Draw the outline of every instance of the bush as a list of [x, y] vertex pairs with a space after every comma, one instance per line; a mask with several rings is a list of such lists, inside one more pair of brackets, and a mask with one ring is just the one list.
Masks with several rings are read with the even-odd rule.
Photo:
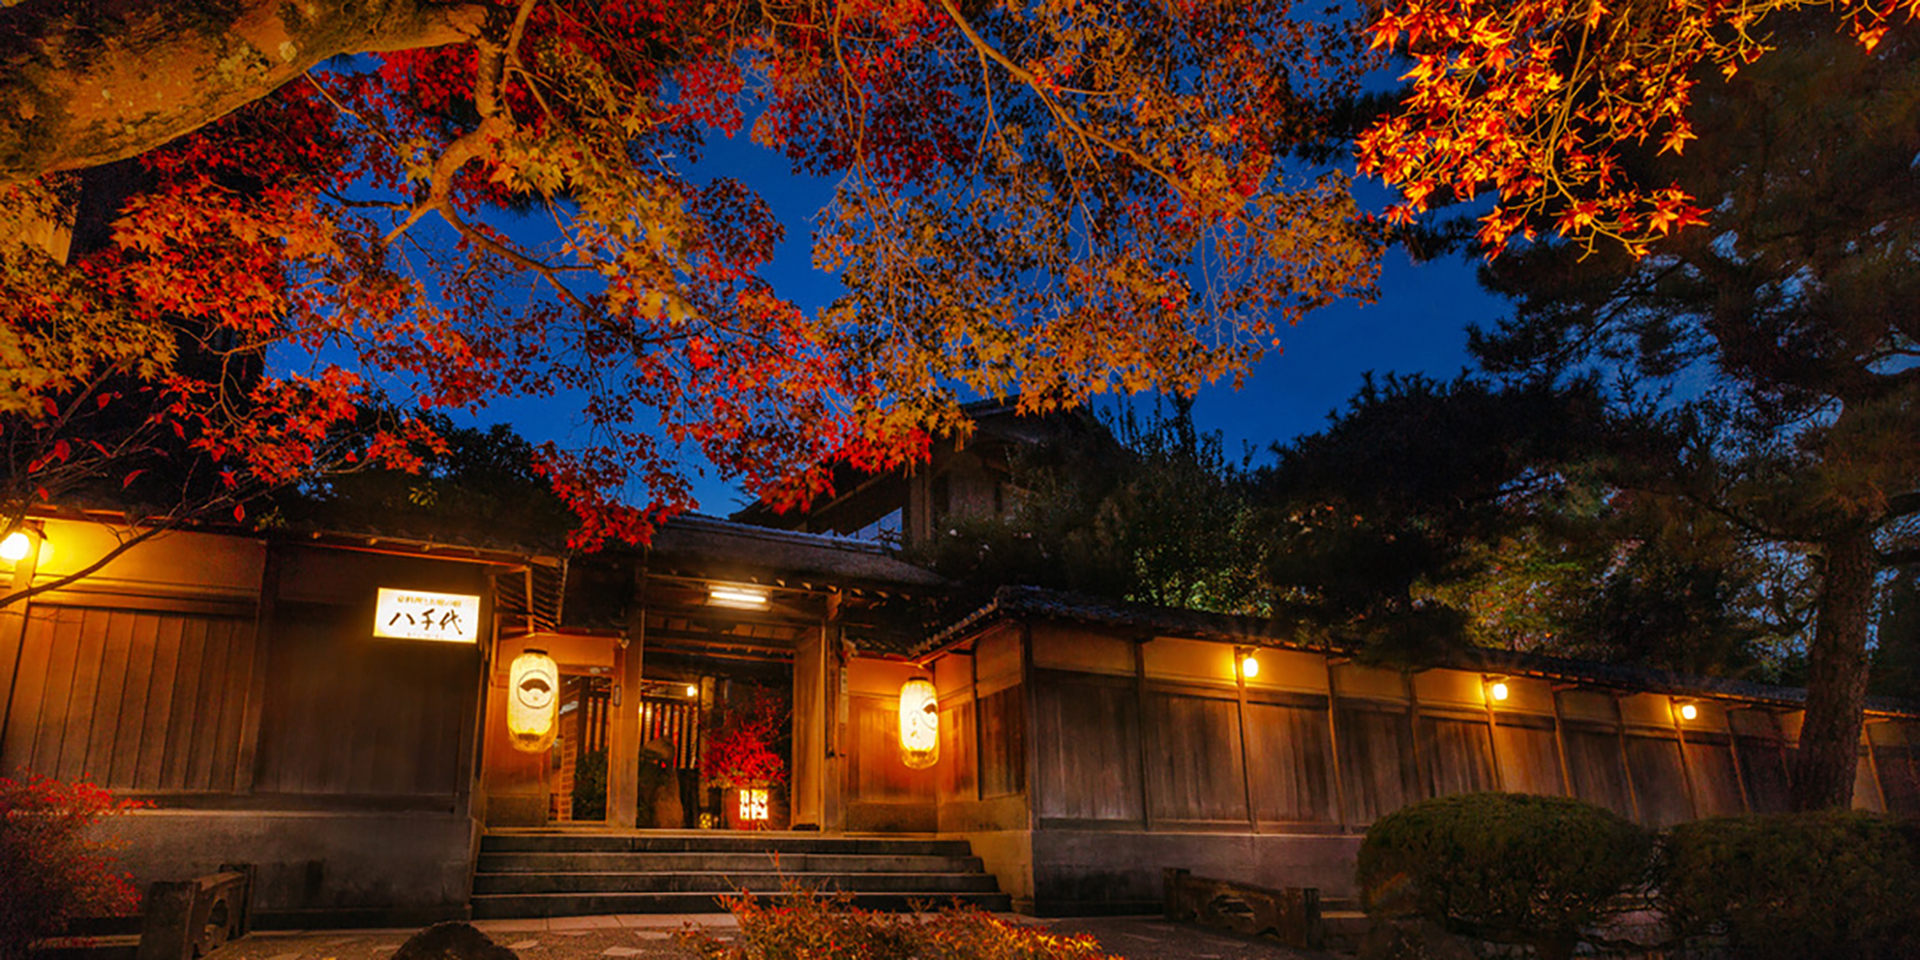
[[106, 843], [87, 836], [88, 828], [100, 819], [132, 808], [135, 803], [114, 800], [107, 791], [86, 783], [72, 783], [31, 775], [25, 781], [0, 777], [0, 892], [0, 960], [23, 958], [32, 940], [62, 933], [73, 918], [132, 914], [138, 908], [138, 895], [127, 875], [119, 871]]
[[1694, 944], [1723, 938], [1731, 955], [1754, 960], [1791, 960], [1795, 958], [1902, 958], [1920, 956], [1920, 869], [1908, 828], [1885, 817], [1853, 811], [1710, 818], [1674, 826], [1662, 845], [1659, 902], [1675, 935]]
[[1497, 793], [1476, 793], [1439, 798], [1415, 804], [1380, 819], [1368, 830], [1359, 853], [1358, 880], [1367, 911], [1377, 917], [1420, 915], [1479, 938], [1532, 945], [1544, 958], [1568, 957], [1583, 931], [1605, 917], [1615, 896], [1645, 880], [1652, 838], [1638, 826], [1605, 809], [1573, 799]]
[[608, 757], [605, 749], [580, 753], [576, 759], [571, 797], [571, 819], [575, 821], [595, 821], [604, 820], [606, 816], [608, 781]]
[[684, 935], [684, 942], [705, 960], [1113, 960], [1090, 935], [1067, 936], [1006, 922], [976, 908], [956, 905], [934, 913], [884, 914], [853, 907], [848, 894], [825, 895], [790, 884], [779, 901], [765, 901], [748, 894], [727, 898], [727, 907], [740, 923], [735, 937], [725, 941], [699, 930]]

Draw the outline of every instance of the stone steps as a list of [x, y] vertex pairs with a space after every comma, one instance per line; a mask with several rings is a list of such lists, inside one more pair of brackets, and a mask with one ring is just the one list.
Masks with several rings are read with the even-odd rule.
[[777, 900], [798, 889], [845, 892], [856, 906], [876, 910], [906, 910], [918, 905], [942, 906], [957, 900], [994, 911], [1010, 910], [1010, 901], [963, 840], [714, 832], [490, 832], [483, 840], [474, 878], [472, 909], [476, 920], [651, 913], [699, 913], [723, 910], [722, 898], [742, 892]]

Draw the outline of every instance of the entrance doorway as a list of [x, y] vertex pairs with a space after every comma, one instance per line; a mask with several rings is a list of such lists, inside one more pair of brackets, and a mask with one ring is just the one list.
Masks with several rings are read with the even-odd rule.
[[597, 673], [567, 673], [562, 671], [559, 728], [549, 755], [551, 792], [548, 819], [550, 823], [605, 823], [607, 819], [609, 743], [609, 719], [612, 706], [612, 681]]
[[[788, 791], [792, 778], [791, 664], [779, 661], [706, 656], [684, 651], [649, 652], [638, 710], [640, 755], [636, 827], [666, 829], [778, 829], [787, 827]], [[742, 823], [740, 790], [757, 791], [747, 796], [749, 820]]]

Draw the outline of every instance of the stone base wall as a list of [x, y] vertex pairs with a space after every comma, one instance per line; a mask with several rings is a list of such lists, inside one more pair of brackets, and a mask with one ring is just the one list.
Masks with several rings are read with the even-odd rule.
[[142, 891], [152, 881], [188, 879], [216, 872], [222, 863], [251, 862], [258, 868], [253, 922], [262, 929], [358, 926], [414, 926], [466, 916], [478, 826], [464, 814], [416, 812], [299, 812], [144, 810], [107, 821], [98, 829], [122, 844], [117, 856]]
[[1187, 869], [1196, 875], [1274, 888], [1315, 887], [1325, 900], [1355, 897], [1354, 872], [1361, 836], [1351, 835], [1185, 833], [1043, 829], [1031, 833], [1032, 905], [1019, 907], [1040, 917], [1160, 912], [1163, 902], [1163, 870], [1170, 867]]

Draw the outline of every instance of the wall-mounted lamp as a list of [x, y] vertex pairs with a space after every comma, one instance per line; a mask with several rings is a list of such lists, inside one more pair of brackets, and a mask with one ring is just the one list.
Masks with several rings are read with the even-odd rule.
[[1694, 703], [1683, 701], [1678, 704], [1677, 711], [1680, 718], [1685, 721], [1694, 721], [1698, 716], [1698, 708]]
[[1236, 664], [1240, 677], [1244, 680], [1250, 680], [1255, 678], [1259, 675], [1260, 666], [1253, 649], [1249, 648], [1237, 648], [1235, 652]]
[[33, 554], [37, 542], [39, 549], [37, 563], [43, 568], [51, 558], [51, 545], [42, 536], [28, 530], [17, 530], [0, 540], [0, 561], [9, 564], [16, 564]]
[[709, 605], [739, 609], [763, 610], [769, 606], [769, 595], [766, 590], [749, 586], [709, 584]]
[[1502, 676], [1494, 676], [1484, 678], [1485, 689], [1487, 697], [1490, 702], [1505, 702], [1509, 697], [1511, 693], [1507, 677]]
[[699, 687], [695, 684], [688, 684], [685, 688], [685, 694], [689, 697], [697, 697], [699, 694]]

